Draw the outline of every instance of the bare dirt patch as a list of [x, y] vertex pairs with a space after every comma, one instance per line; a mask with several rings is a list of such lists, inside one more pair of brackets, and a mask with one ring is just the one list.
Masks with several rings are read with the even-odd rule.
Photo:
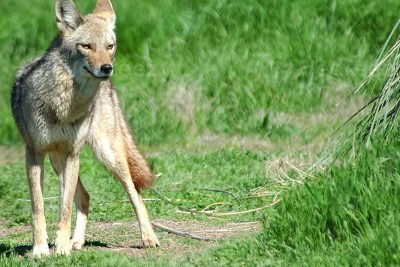
[[228, 147], [237, 147], [243, 149], [258, 151], [266, 151], [275, 149], [276, 145], [271, 141], [267, 138], [262, 138], [258, 136], [235, 136], [229, 137], [221, 135], [213, 134], [209, 133], [201, 136], [196, 139], [193, 146], [197, 149], [201, 149], [202, 151], [207, 150], [213, 150], [213, 151]]
[[7, 229], [8, 230], [6, 226], [6, 223], [4, 221], [0, 220], [0, 237], [6, 234], [3, 233], [6, 233]]
[[278, 126], [285, 124], [291, 125], [303, 131], [305, 131], [311, 128], [315, 128], [325, 126], [330, 127], [333, 125], [339, 125], [347, 119], [356, 113], [366, 102], [364, 98], [359, 96], [359, 97], [346, 101], [337, 101], [337, 106], [327, 107], [319, 112], [311, 113], [310, 114], [302, 112], [294, 114], [295, 113], [289, 113], [279, 112], [273, 115], [272, 121]]
[[140, 242], [140, 232], [138, 223], [122, 222], [117, 222], [95, 223], [88, 228], [87, 243], [88, 247], [93, 248], [124, 253], [138, 257], [144, 257], [151, 251], [152, 255], [162, 254], [166, 252], [175, 256], [183, 256], [190, 252], [199, 251], [204, 250], [217, 244], [218, 241], [225, 239], [242, 236], [250, 233], [259, 231], [261, 228], [260, 222], [251, 222], [229, 223], [219, 226], [214, 225], [210, 223], [194, 221], [182, 221], [178, 222], [169, 220], [153, 220], [158, 224], [185, 233], [211, 239], [211, 241], [202, 241], [194, 240], [189, 237], [179, 236], [156, 228], [156, 232], [160, 240], [161, 246], [159, 250], [147, 250], [142, 248]]
[[5, 164], [11, 163], [23, 160], [24, 158], [24, 149], [21, 147], [10, 147], [0, 146], [0, 165]]
[[195, 234], [213, 240], [223, 239], [237, 236], [243, 234], [260, 230], [261, 226], [259, 222], [234, 222], [228, 223], [222, 226], [217, 226], [207, 223], [194, 221], [190, 221], [178, 222], [166, 220], [155, 220], [155, 222], [168, 227], [187, 233]]
[[31, 230], [31, 227], [28, 225], [21, 226], [17, 226], [7, 227], [7, 226], [6, 222], [2, 221], [0, 221], [0, 239], [3, 239], [10, 235], [27, 232]]

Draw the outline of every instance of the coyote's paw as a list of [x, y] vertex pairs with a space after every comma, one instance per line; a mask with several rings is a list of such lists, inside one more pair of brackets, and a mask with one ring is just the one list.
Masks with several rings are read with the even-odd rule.
[[47, 244], [38, 245], [34, 245], [33, 249], [32, 256], [36, 258], [45, 257], [50, 255], [48, 244], [46, 243]]
[[160, 244], [157, 237], [156, 236], [153, 230], [150, 231], [146, 233], [142, 233], [142, 237], [143, 245], [144, 248], [150, 248], [159, 247], [160, 245]]
[[70, 240], [68, 236], [64, 233], [60, 231], [61, 232], [57, 232], [56, 242], [55, 243], [56, 253], [60, 255], [69, 255], [70, 253], [71, 248], [70, 245]]
[[80, 250], [82, 249], [84, 244], [84, 240], [71, 239], [70, 244], [71, 250]]
[[66, 255], [64, 256], [70, 255], [70, 250], [71, 252], [69, 244], [67, 245], [63, 244], [61, 245], [57, 245], [56, 243], [56, 253], [60, 255]]

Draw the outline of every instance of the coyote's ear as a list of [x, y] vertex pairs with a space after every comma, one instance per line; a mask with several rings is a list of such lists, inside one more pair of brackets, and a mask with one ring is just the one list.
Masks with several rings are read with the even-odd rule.
[[111, 24], [112, 28], [116, 28], [115, 27], [116, 16], [110, 0], [98, 0], [96, 7], [93, 13], [94, 14], [98, 17], [99, 17], [105, 20]]
[[56, 5], [55, 9], [56, 13], [56, 17], [57, 25], [60, 31], [63, 32], [71, 30], [75, 30], [77, 28], [83, 23], [83, 19], [82, 17], [71, 0], [56, 0]]

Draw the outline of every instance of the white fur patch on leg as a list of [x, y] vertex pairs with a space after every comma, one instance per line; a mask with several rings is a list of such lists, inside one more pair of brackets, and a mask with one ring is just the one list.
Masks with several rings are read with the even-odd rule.
[[47, 243], [39, 245], [34, 245], [32, 255], [33, 257], [38, 258], [45, 256], [49, 256], [50, 255], [49, 248]]
[[87, 216], [84, 214], [80, 212], [78, 212], [77, 216], [76, 225], [73, 237], [70, 242], [71, 248], [71, 249], [78, 250], [82, 249], [83, 246], [85, 241], [85, 234], [87, 222]]
[[70, 242], [69, 231], [63, 230], [57, 230], [57, 235], [55, 245], [56, 249], [56, 253], [62, 255], [69, 255], [71, 247], [70, 246]]

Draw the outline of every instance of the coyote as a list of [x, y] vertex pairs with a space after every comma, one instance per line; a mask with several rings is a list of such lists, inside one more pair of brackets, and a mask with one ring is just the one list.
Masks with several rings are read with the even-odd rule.
[[[89, 196], [83, 185], [79, 176], [79, 157], [82, 147], [86, 142], [100, 162], [119, 180], [126, 191], [138, 218], [144, 247], [155, 247], [160, 245], [151, 225], [144, 202], [139, 193], [141, 189], [150, 186], [154, 177], [145, 160], [136, 147], [127, 124], [123, 117], [117, 95], [110, 81], [113, 71], [113, 64], [116, 51], [116, 39], [114, 31], [116, 17], [110, 0], [98, 0], [94, 12], [85, 16], [81, 15], [71, 0], [56, 0], [55, 6], [58, 35], [43, 56], [26, 65], [17, 73], [12, 93], [12, 111], [17, 125], [26, 145], [26, 166], [31, 198], [33, 239], [33, 256], [38, 257], [49, 254], [44, 210], [43, 191], [44, 157], [48, 154], [53, 168], [60, 179], [59, 218], [55, 243], [56, 253], [68, 255], [72, 249], [82, 249], [88, 216]], [[71, 215], [73, 198], [77, 209], [77, 217], [75, 230], [71, 240]]]

